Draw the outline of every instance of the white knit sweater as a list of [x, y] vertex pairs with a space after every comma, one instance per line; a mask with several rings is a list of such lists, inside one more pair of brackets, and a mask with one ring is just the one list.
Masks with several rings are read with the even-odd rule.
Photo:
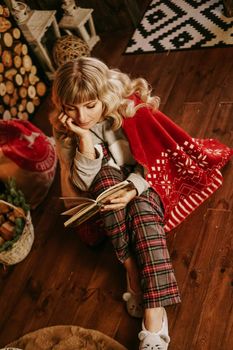
[[[133, 157], [130, 148], [128, 141], [124, 133], [122, 127], [114, 132], [111, 128], [111, 120], [105, 120], [91, 127], [94, 146], [96, 150], [97, 157], [93, 160], [89, 159], [79, 152], [78, 146], [77, 144], [76, 152], [71, 170], [71, 178], [74, 184], [82, 191], [88, 191], [95, 177], [103, 165], [104, 166], [109, 165], [120, 170], [120, 166], [131, 165], [133, 170], [126, 179], [133, 183], [139, 195], [150, 186], [144, 178], [144, 168], [136, 162]], [[108, 162], [103, 157], [103, 152], [100, 143], [106, 143], [112, 156]]]

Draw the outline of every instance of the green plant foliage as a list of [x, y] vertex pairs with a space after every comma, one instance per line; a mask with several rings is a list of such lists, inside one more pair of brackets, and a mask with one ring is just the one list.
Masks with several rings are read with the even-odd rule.
[[[30, 209], [29, 205], [26, 202], [25, 197], [22, 191], [18, 189], [17, 188], [15, 179], [11, 178], [5, 183], [1, 182], [0, 185], [0, 199], [4, 200], [5, 201], [14, 205], [14, 206], [22, 208], [26, 216]], [[25, 218], [21, 217], [16, 217], [14, 224], [15, 224], [14, 229], [14, 234], [12, 239], [10, 240], [5, 241], [0, 247], [0, 252], [2, 252], [11, 249], [11, 248], [15, 242], [19, 239], [24, 229], [25, 225]]]
[[10, 178], [4, 185], [5, 185], [5, 190], [1, 193], [0, 194], [0, 199], [4, 200], [14, 205], [22, 208], [25, 212], [26, 213], [28, 212], [30, 208], [28, 204], [26, 202], [25, 197], [22, 191], [16, 188], [16, 182], [14, 178]]

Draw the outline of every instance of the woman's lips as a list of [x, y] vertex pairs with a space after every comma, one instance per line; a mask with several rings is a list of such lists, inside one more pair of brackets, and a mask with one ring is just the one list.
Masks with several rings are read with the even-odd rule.
[[84, 123], [77, 125], [80, 127], [84, 127], [89, 125], [91, 123], [87, 122], [89, 123]]
[[78, 126], [79, 127], [84, 127], [89, 125], [91, 123], [89, 122], [83, 123], [79, 123], [75, 122], [74, 124]]

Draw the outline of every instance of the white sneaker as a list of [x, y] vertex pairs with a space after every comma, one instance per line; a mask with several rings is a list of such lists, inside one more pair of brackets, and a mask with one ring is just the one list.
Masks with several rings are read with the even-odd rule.
[[162, 328], [157, 332], [151, 332], [146, 329], [144, 324], [144, 320], [142, 323], [142, 330], [138, 335], [140, 342], [139, 350], [167, 350], [170, 340], [170, 338], [168, 334], [168, 323], [166, 311], [163, 307], [163, 315]]

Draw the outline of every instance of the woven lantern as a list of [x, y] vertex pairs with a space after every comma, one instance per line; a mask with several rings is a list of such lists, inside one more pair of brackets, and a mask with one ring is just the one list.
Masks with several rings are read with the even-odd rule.
[[55, 44], [53, 50], [53, 57], [54, 61], [57, 66], [58, 67], [67, 62], [70, 61], [74, 60], [79, 57], [84, 56], [90, 56], [90, 51], [89, 47], [86, 43], [85, 41], [78, 37], [73, 35], [65, 35], [58, 39]]

